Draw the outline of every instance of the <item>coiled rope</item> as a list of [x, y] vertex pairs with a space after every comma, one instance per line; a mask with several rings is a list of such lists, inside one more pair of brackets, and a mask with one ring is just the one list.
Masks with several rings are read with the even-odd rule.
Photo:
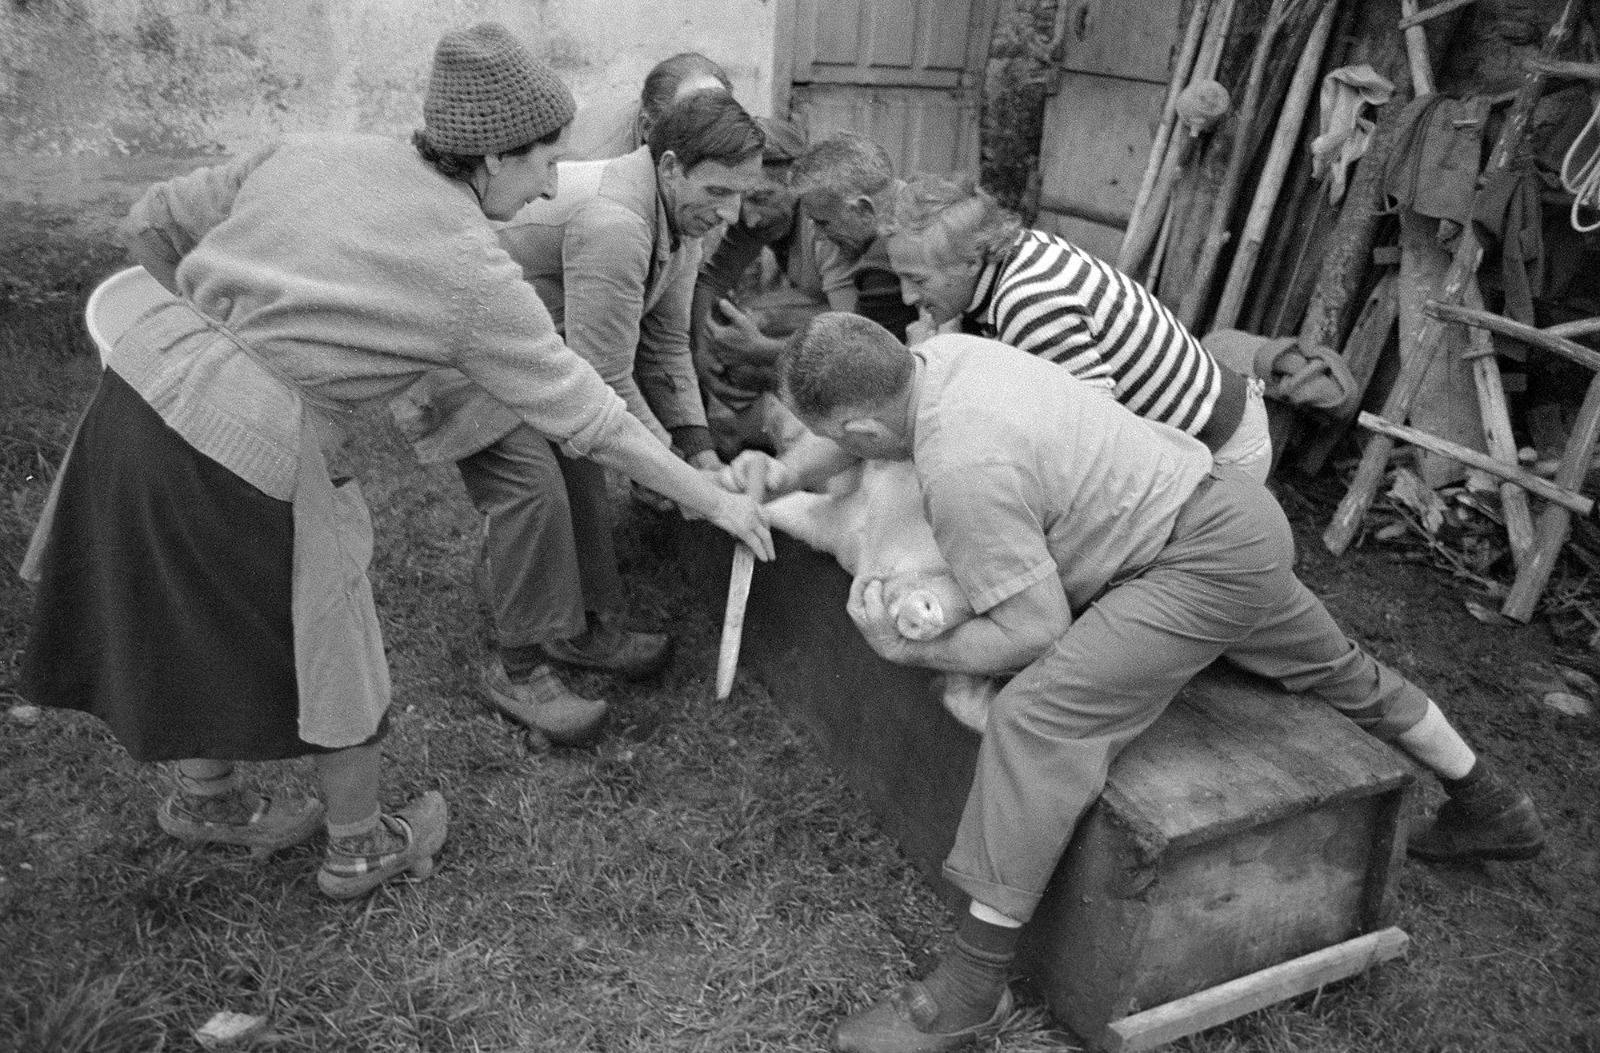
[[[1575, 138], [1564, 155], [1561, 170], [1562, 185], [1573, 197], [1569, 222], [1575, 231], [1586, 233], [1600, 228], [1600, 105], [1597, 105], [1583, 129]], [[1591, 221], [1580, 220], [1580, 211], [1586, 209], [1596, 217]], [[1581, 162], [1575, 166], [1582, 153]]]

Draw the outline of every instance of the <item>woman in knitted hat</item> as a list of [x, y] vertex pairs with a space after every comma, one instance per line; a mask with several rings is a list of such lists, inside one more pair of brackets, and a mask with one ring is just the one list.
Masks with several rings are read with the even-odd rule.
[[[351, 899], [406, 871], [425, 876], [446, 835], [447, 807], [438, 792], [427, 792], [394, 815], [380, 810], [380, 741], [388, 730], [389, 678], [366, 571], [373, 536], [357, 484], [330, 480], [325, 458], [355, 406], [394, 395], [431, 368], [456, 368], [543, 434], [695, 510], [770, 559], [772, 542], [757, 503], [721, 489], [658, 443], [596, 372], [557, 338], [548, 312], [497, 240], [491, 222], [554, 190], [554, 172], [575, 107], [570, 91], [502, 26], [486, 23], [446, 34], [439, 43], [414, 145], [371, 136], [293, 136], [238, 160], [154, 186], [135, 206], [120, 231], [132, 255], [172, 293], [131, 325], [106, 355], [106, 370], [61, 471], [24, 572], [39, 583], [22, 687], [34, 703], [90, 711], [105, 721], [136, 760], [174, 762], [175, 786], [156, 811], [161, 829], [188, 842], [245, 845], [262, 854], [306, 840], [325, 822], [330, 839], [317, 882], [326, 895]], [[233, 763], [314, 755], [323, 803], [264, 797], [240, 786]], [[592, 730], [592, 713], [541, 712], [538, 724], [552, 739]]]

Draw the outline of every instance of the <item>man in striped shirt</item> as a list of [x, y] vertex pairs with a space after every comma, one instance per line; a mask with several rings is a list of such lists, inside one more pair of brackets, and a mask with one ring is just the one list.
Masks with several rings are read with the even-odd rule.
[[1206, 443], [1217, 463], [1236, 466], [1259, 481], [1266, 479], [1273, 459], [1261, 381], [1243, 378], [1219, 363], [1148, 290], [1126, 275], [1059, 238], [1027, 228], [970, 179], [920, 176], [900, 187], [886, 231], [889, 257], [900, 279], [905, 302], [919, 307], [924, 328], [935, 328], [959, 319], [964, 332], [989, 337], [1060, 364], [1083, 380], [1106, 387], [1134, 413], [1172, 426]]

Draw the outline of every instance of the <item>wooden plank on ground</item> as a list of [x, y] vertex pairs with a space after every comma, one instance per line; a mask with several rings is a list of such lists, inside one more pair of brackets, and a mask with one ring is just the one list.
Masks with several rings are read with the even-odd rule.
[[1375, 964], [1402, 955], [1410, 941], [1406, 933], [1398, 928], [1388, 928], [1346, 941], [1134, 1015], [1110, 1024], [1096, 1046], [1108, 1053], [1139, 1053], [1367, 970]]

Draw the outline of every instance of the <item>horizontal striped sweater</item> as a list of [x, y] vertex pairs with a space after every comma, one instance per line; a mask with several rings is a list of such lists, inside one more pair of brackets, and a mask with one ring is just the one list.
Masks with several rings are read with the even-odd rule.
[[962, 319], [965, 332], [987, 336], [1063, 366], [1082, 380], [1109, 385], [1119, 401], [1139, 415], [1162, 422], [1199, 438], [1214, 450], [1232, 435], [1243, 412], [1246, 390], [1243, 379], [1221, 366], [1188, 330], [1148, 290], [1128, 276], [1058, 237], [1036, 230], [1022, 230], [1012, 244], [988, 261], [979, 276], [973, 299]]

